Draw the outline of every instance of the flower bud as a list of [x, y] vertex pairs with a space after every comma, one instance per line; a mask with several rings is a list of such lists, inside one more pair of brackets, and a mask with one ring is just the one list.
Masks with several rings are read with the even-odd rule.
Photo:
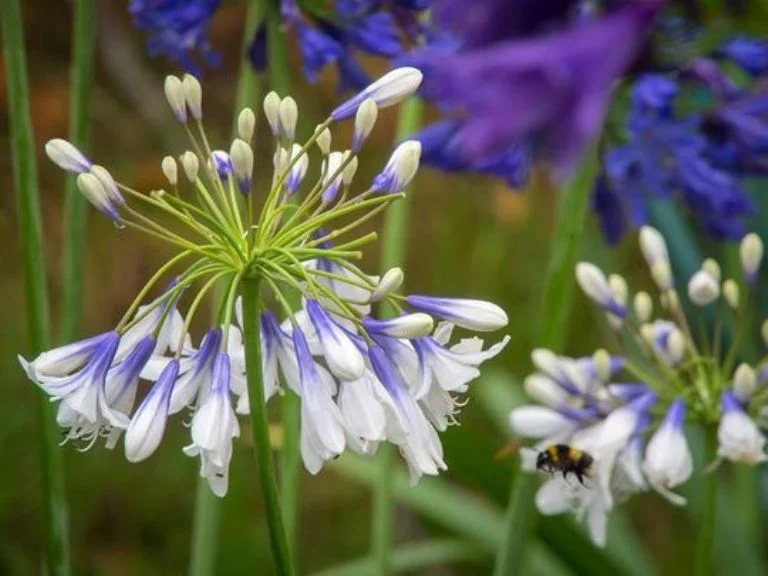
[[434, 325], [432, 317], [424, 313], [413, 313], [402, 315], [392, 319], [383, 321], [367, 318], [363, 320], [363, 326], [367, 332], [371, 332], [380, 333], [393, 338], [421, 338], [427, 336], [432, 332]]
[[672, 365], [679, 363], [682, 359], [684, 355], [686, 346], [685, 337], [679, 329], [675, 328], [670, 331], [670, 332], [667, 338], [666, 347], [670, 362]]
[[197, 181], [199, 169], [199, 161], [196, 155], [190, 151], [186, 151], [180, 158], [181, 163], [186, 176], [190, 182], [194, 183]]
[[90, 172], [100, 181], [110, 200], [111, 201], [121, 205], [125, 203], [111, 174], [106, 168], [98, 165], [92, 165]]
[[325, 161], [323, 161], [323, 183], [322, 181], [323, 190], [321, 197], [322, 201], [327, 204], [331, 203], [335, 198], [338, 192], [341, 182], [342, 174], [340, 173], [334, 177], [335, 174], [339, 171], [344, 160], [344, 155], [340, 152], [336, 151], [330, 153]]
[[212, 150], [211, 157], [209, 163], [210, 167], [216, 171], [222, 180], [227, 180], [229, 176], [233, 171], [232, 161], [229, 153], [223, 150]]
[[350, 160], [347, 165], [344, 169], [342, 173], [342, 183], [346, 186], [351, 184], [356, 173], [358, 166], [358, 160], [357, 156], [353, 156]]
[[[323, 128], [318, 135], [315, 142], [318, 147], [323, 155], [326, 156], [330, 153], [331, 145], [331, 134], [328, 128]], [[320, 127], [321, 126], [317, 126], [315, 132], [317, 132]]]
[[280, 103], [279, 108], [279, 113], [280, 127], [282, 134], [290, 140], [294, 140], [298, 114], [297, 104], [293, 98], [287, 95]]
[[576, 265], [576, 276], [577, 282], [584, 293], [592, 300], [605, 310], [621, 318], [626, 315], [626, 310], [622, 303], [617, 300], [603, 272], [596, 266], [590, 263], [581, 262]]
[[711, 258], [707, 258], [702, 264], [701, 269], [709, 273], [718, 283], [721, 279], [721, 269], [719, 265], [715, 260]]
[[688, 294], [691, 301], [698, 306], [707, 306], [718, 299], [720, 292], [720, 288], [718, 282], [708, 271], [701, 269], [694, 274], [691, 278], [688, 285]]
[[199, 81], [192, 74], [185, 74], [182, 82], [185, 102], [188, 108], [193, 117], [197, 120], [202, 119], [202, 90]]
[[356, 113], [354, 131], [352, 146], [352, 150], [355, 152], [359, 151], [362, 145], [372, 131], [376, 121], [378, 113], [378, 108], [375, 102], [370, 97], [361, 103]]
[[758, 235], [754, 233], [750, 233], [745, 236], [740, 244], [739, 253], [742, 267], [748, 284], [752, 284], [755, 282], [759, 268], [763, 255], [764, 249], [762, 241]]
[[628, 293], [628, 289], [626, 281], [621, 275], [615, 274], [611, 274], [608, 278], [608, 282], [615, 299], [622, 304], [626, 303]]
[[653, 266], [654, 263], [661, 261], [666, 262], [669, 266], [669, 259], [666, 244], [663, 237], [656, 229], [649, 226], [643, 226], [640, 231], [639, 240], [641, 250], [649, 266]]
[[402, 269], [398, 267], [395, 267], [388, 270], [382, 277], [377, 287], [371, 294], [369, 301], [374, 302], [380, 301], [381, 299], [394, 292], [403, 284], [404, 276]]
[[336, 108], [331, 114], [332, 120], [339, 120], [351, 117], [365, 100], [372, 99], [379, 109], [396, 104], [406, 99], [417, 90], [422, 80], [422, 74], [418, 69], [410, 67], [402, 67], [393, 70], [381, 77], [362, 91]]
[[748, 401], [754, 393], [757, 387], [757, 378], [754, 370], [747, 363], [741, 363], [734, 372], [733, 381], [733, 387], [736, 397], [743, 402]]
[[611, 356], [605, 349], [597, 349], [593, 355], [593, 359], [597, 376], [601, 382], [608, 382], [612, 375]]
[[270, 91], [263, 100], [263, 109], [272, 133], [275, 136], [279, 135], [280, 131], [280, 123], [279, 112], [281, 103], [281, 99], [276, 92]]
[[165, 177], [172, 186], [176, 186], [178, 182], [178, 166], [176, 160], [171, 156], [165, 156], [161, 163], [161, 168]]
[[740, 290], [738, 284], [733, 279], [729, 279], [723, 282], [722, 289], [723, 296], [728, 304], [733, 310], [737, 310], [739, 308]]
[[114, 222], [118, 222], [120, 218], [116, 209], [110, 200], [108, 194], [100, 180], [94, 175], [89, 172], [78, 175], [76, 182], [78, 188], [88, 201], [100, 211]]
[[421, 151], [421, 144], [417, 141], [407, 141], [400, 144], [393, 152], [383, 171], [376, 176], [371, 186], [373, 191], [393, 194], [402, 192], [408, 186], [418, 170]]
[[524, 390], [529, 397], [539, 403], [556, 408], [567, 405], [570, 398], [568, 393], [559, 385], [550, 378], [539, 373], [529, 375], [525, 378], [523, 384]]
[[254, 135], [256, 119], [253, 110], [248, 107], [244, 107], [241, 111], [238, 117], [237, 125], [238, 127], [238, 133], [241, 139], [247, 142], [251, 141]]
[[671, 269], [668, 262], [663, 260], [659, 260], [652, 264], [650, 268], [652, 278], [660, 290], [665, 291], [672, 289], [672, 280]]
[[45, 145], [45, 151], [49, 158], [59, 167], [67, 171], [79, 174], [90, 171], [92, 164], [76, 147], [67, 140], [57, 138], [48, 141]]
[[309, 158], [307, 154], [302, 151], [302, 147], [297, 144], [292, 144], [291, 161], [298, 157], [297, 159], [291, 168], [286, 180], [286, 186], [290, 194], [296, 193], [306, 174], [309, 163]]
[[252, 184], [252, 178], [254, 162], [254, 157], [253, 152], [249, 144], [241, 139], [237, 138], [233, 142], [230, 149], [230, 157], [233, 171], [235, 175], [241, 194], [246, 195], [250, 192]]
[[165, 77], [164, 89], [165, 95], [170, 107], [173, 111], [174, 115], [179, 122], [184, 123], [187, 121], [187, 114], [184, 90], [182, 82], [177, 76], [170, 75]]
[[653, 303], [651, 298], [647, 292], [641, 291], [636, 294], [634, 298], [634, 310], [639, 322], [644, 323], [650, 320], [653, 310]]

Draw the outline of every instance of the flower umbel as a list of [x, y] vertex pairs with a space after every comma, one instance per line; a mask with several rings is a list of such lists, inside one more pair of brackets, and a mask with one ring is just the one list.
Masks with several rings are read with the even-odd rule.
[[[615, 502], [651, 488], [678, 506], [687, 501], [673, 490], [694, 476], [694, 459], [687, 440], [687, 431], [697, 425], [718, 442], [716, 461], [696, 463], [708, 473], [723, 460], [754, 465], [768, 459], [763, 431], [768, 416], [765, 359], [755, 367], [745, 363], [735, 367], [740, 341], [751, 325], [751, 294], [740, 297], [740, 291], [751, 288], [758, 274], [763, 251], [762, 240], [753, 233], [744, 237], [741, 245], [742, 279], [722, 279], [719, 264], [708, 258], [690, 279], [687, 292], [694, 309], [710, 309], [716, 316], [715, 330], [695, 332], [692, 327], [705, 326], [686, 317], [674, 284], [666, 244], [659, 231], [644, 226], [640, 232], [640, 246], [659, 291], [656, 319], [651, 295], [641, 291], [630, 297], [625, 280], [615, 274], [607, 278], [594, 264], [579, 263], [575, 272], [582, 290], [599, 308], [614, 331], [621, 350], [615, 356], [602, 349], [585, 358], [560, 357], [547, 350], [535, 350], [531, 356], [538, 371], [525, 380], [525, 391], [537, 404], [516, 408], [511, 414], [511, 426], [518, 435], [536, 439], [536, 450], [561, 442], [590, 454], [594, 460], [590, 487], [569, 484], [557, 476], [542, 486], [535, 501], [544, 515], [572, 511], [586, 520], [594, 542], [605, 544], [607, 516]], [[732, 323], [736, 334], [728, 350], [723, 350], [721, 327], [726, 322]], [[534, 460], [527, 451], [522, 465], [532, 470]]]
[[[31, 362], [20, 359], [30, 379], [59, 404], [58, 420], [69, 440], [84, 440], [87, 448], [102, 436], [112, 448], [124, 430], [126, 458], [134, 463], [150, 457], [159, 445], [173, 413], [191, 411], [191, 442], [183, 452], [201, 460], [200, 472], [218, 497], [226, 494], [233, 443], [240, 433], [237, 415], [250, 413], [253, 375], [247, 379], [243, 337], [256, 327], [261, 333], [261, 383], [266, 401], [279, 394], [299, 394], [302, 408], [301, 452], [307, 469], [314, 474], [347, 448], [371, 455], [382, 441], [396, 444], [407, 461], [414, 480], [445, 468], [438, 431], [455, 421], [460, 403], [457, 398], [479, 374], [479, 365], [503, 350], [508, 338], [484, 351], [482, 339], [470, 338], [450, 347], [451, 324], [435, 325], [433, 315], [471, 330], [490, 331], [505, 327], [508, 318], [500, 308], [486, 301], [401, 295], [402, 269], [391, 269], [381, 278], [365, 274], [355, 263], [362, 255], [359, 248], [375, 240], [376, 234], [355, 235], [360, 226], [400, 198], [419, 167], [419, 143], [402, 143], [368, 188], [357, 192], [354, 180], [358, 154], [376, 121], [375, 109], [403, 101], [417, 89], [421, 75], [417, 69], [395, 70], [340, 106], [300, 144], [296, 101], [270, 92], [263, 105], [275, 144], [271, 185], [262, 191], [251, 146], [256, 116], [249, 108], [240, 113], [239, 136], [225, 149], [212, 149], [203, 126], [202, 88], [193, 76], [167, 78], [164, 89], [172, 112], [189, 136], [191, 148], [177, 159], [167, 156], [160, 162], [169, 187], [145, 194], [114, 180], [106, 169], [94, 164], [67, 141], [56, 139], [45, 145], [49, 157], [63, 169], [79, 174], [83, 194], [118, 227], [144, 233], [172, 245], [178, 252], [158, 269], [112, 331], [43, 353]], [[196, 347], [188, 330], [202, 302], [217, 283], [225, 290], [218, 317]], [[331, 126], [340, 119], [357, 116], [356, 131], [349, 149], [331, 151]], [[243, 282], [258, 281], [260, 318], [243, 316]], [[400, 313], [386, 322], [372, 316], [372, 303], [385, 302]], [[161, 295], [148, 297], [160, 281], [173, 275], [174, 279]], [[152, 383], [147, 392], [139, 394], [141, 379]], [[316, 142], [323, 158], [311, 161]], [[162, 225], [153, 218], [159, 210], [166, 217]], [[177, 308], [188, 297], [185, 316]], [[134, 412], [136, 396], [143, 398]]]

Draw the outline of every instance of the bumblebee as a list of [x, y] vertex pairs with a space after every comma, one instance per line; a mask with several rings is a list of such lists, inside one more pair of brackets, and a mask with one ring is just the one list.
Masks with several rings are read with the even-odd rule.
[[593, 457], [589, 454], [564, 444], [553, 444], [537, 455], [536, 468], [550, 473], [561, 472], [565, 480], [569, 472], [574, 474], [582, 485], [586, 486], [583, 479], [590, 476], [592, 465], [594, 461]]

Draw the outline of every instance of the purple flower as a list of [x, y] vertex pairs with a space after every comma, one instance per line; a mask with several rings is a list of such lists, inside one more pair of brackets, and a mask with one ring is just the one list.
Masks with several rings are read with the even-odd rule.
[[604, 233], [609, 241], [617, 241], [623, 234], [628, 222], [632, 228], [647, 223], [647, 204], [650, 198], [671, 198], [678, 196], [695, 215], [702, 226], [713, 235], [734, 239], [744, 236], [743, 220], [753, 213], [753, 204], [740, 182], [733, 174], [721, 169], [712, 153], [712, 141], [707, 138], [706, 130], [715, 117], [702, 122], [702, 117], [695, 115], [680, 119], [676, 118], [673, 109], [678, 90], [677, 84], [666, 78], [656, 75], [647, 75], [640, 79], [633, 88], [632, 108], [628, 124], [630, 139], [626, 145], [610, 150], [604, 157], [603, 173], [595, 188], [594, 205], [601, 219]]
[[768, 41], [761, 39], [755, 39], [743, 36], [731, 40], [723, 46], [720, 50], [721, 55], [737, 64], [750, 74], [754, 76], [758, 76], [768, 72]]
[[196, 76], [200, 76], [200, 69], [191, 55], [198, 53], [208, 66], [218, 66], [221, 57], [209, 47], [207, 37], [208, 27], [213, 16], [219, 5], [219, 0], [131, 0], [128, 8], [137, 27], [149, 31], [148, 51], [151, 55], [164, 54]]
[[452, 54], [430, 48], [411, 60], [425, 72], [424, 94], [464, 120], [458, 133], [463, 156], [470, 161], [482, 161], [530, 138], [539, 154], [554, 163], [558, 176], [565, 176], [574, 166], [584, 149], [600, 129], [614, 82], [630, 65], [641, 47], [658, 8], [657, 2], [631, 4], [609, 15], [559, 31], [528, 39], [497, 42], [491, 45]]

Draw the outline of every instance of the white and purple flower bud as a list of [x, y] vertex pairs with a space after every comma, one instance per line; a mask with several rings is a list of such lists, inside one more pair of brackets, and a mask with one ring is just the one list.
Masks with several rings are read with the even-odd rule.
[[255, 130], [256, 119], [255, 114], [251, 108], [245, 106], [239, 114], [237, 122], [238, 134], [242, 140], [249, 142], [252, 140]]
[[365, 367], [363, 356], [341, 327], [336, 324], [330, 316], [316, 300], [307, 300], [306, 309], [318, 335], [328, 367], [334, 375], [343, 380], [356, 380], [362, 377]]
[[370, 302], [376, 302], [381, 300], [398, 289], [402, 284], [404, 280], [404, 275], [402, 269], [398, 267], [394, 267], [389, 269], [381, 278], [375, 290], [371, 293]]
[[166, 366], [132, 418], [125, 435], [125, 456], [131, 462], [138, 462], [147, 458], [157, 449], [164, 434], [172, 391], [179, 372], [179, 362], [172, 359]]
[[318, 473], [325, 461], [341, 454], [346, 446], [343, 414], [333, 400], [335, 384], [331, 375], [323, 368], [315, 363], [304, 335], [299, 327], [294, 327], [292, 337], [299, 372], [301, 404], [301, 452], [306, 469], [312, 474]]
[[576, 265], [576, 278], [579, 285], [585, 294], [602, 308], [608, 312], [620, 318], [626, 317], [626, 308], [616, 297], [603, 272], [596, 266], [590, 263], [581, 262]]
[[380, 78], [352, 98], [338, 106], [331, 114], [331, 119], [336, 121], [348, 118], [355, 114], [362, 103], [368, 99], [373, 100], [379, 109], [399, 103], [415, 93], [422, 81], [422, 74], [418, 69], [410, 67], [401, 67], [391, 71]]
[[664, 496], [674, 503], [680, 505], [685, 504], [685, 499], [668, 490], [683, 483], [689, 479], [693, 471], [693, 458], [684, 431], [685, 403], [683, 399], [677, 398], [670, 406], [663, 422], [648, 442], [642, 467], [648, 482]]
[[245, 141], [237, 138], [233, 142], [230, 148], [230, 156], [232, 168], [240, 190], [241, 194], [246, 196], [250, 193], [252, 185], [252, 178], [254, 162], [254, 157], [253, 152], [249, 144]]
[[195, 120], [202, 120], [202, 90], [199, 81], [192, 74], [185, 74], [183, 78], [182, 85], [184, 96], [187, 108]]
[[412, 181], [418, 170], [421, 151], [421, 142], [413, 140], [401, 143], [393, 152], [383, 170], [374, 178], [371, 188], [374, 192], [393, 194], [402, 192]]
[[747, 403], [757, 389], [758, 381], [756, 373], [748, 364], [742, 363], [735, 370], [732, 383], [734, 394], [740, 402]]
[[90, 173], [82, 173], [76, 178], [77, 187], [89, 202], [112, 221], [118, 223], [120, 222], [120, 216], [117, 210], [100, 180], [94, 175]]
[[177, 76], [169, 75], [165, 77], [164, 88], [165, 96], [172, 111], [177, 120], [181, 123], [186, 123], [187, 119], [187, 111], [183, 83]]
[[755, 283], [763, 256], [764, 250], [763, 242], [757, 234], [753, 233], [748, 233], [742, 240], [739, 249], [740, 260], [747, 283], [751, 285]]
[[419, 295], [411, 295], [406, 297], [407, 304], [415, 309], [446, 320], [460, 327], [482, 332], [499, 330], [508, 324], [507, 314], [498, 306], [490, 302], [479, 300], [455, 298], [442, 298]]
[[280, 133], [280, 108], [281, 100], [278, 94], [271, 90], [264, 99], [263, 104], [263, 109], [273, 136], [278, 136]]
[[432, 331], [434, 327], [434, 322], [431, 316], [423, 313], [414, 313], [410, 314], [404, 314], [395, 318], [387, 320], [378, 320], [368, 317], [363, 320], [363, 326], [366, 331], [377, 333], [396, 338], [402, 338], [407, 339], [424, 337], [429, 335]]
[[200, 456], [202, 461], [201, 476], [207, 479], [210, 487], [216, 496], [223, 497], [228, 490], [228, 469], [232, 454], [232, 439], [239, 436], [239, 425], [230, 400], [231, 364], [228, 354], [219, 352], [214, 360], [211, 389], [210, 393], [197, 410], [192, 420], [191, 432], [192, 444], [183, 449], [188, 456]]
[[287, 138], [292, 141], [295, 137], [295, 133], [298, 116], [298, 110], [296, 102], [292, 97], [287, 96], [281, 100], [279, 107], [280, 132]]
[[165, 156], [161, 163], [161, 168], [164, 175], [168, 181], [171, 186], [176, 186], [178, 183], [178, 165], [175, 159], [171, 156]]
[[233, 167], [231, 157], [226, 151], [220, 150], [214, 150], [211, 154], [210, 164], [212, 169], [214, 169], [222, 180], [225, 182], [233, 171]]
[[648, 265], [651, 266], [657, 262], [665, 262], [669, 265], [669, 259], [668, 252], [664, 238], [656, 229], [649, 226], [643, 226], [640, 231], [639, 236], [639, 241], [641, 250]]
[[720, 287], [717, 279], [710, 274], [707, 270], [701, 269], [696, 272], [691, 278], [688, 284], [688, 292], [690, 300], [697, 306], [706, 306], [716, 301], [720, 294]]
[[336, 151], [330, 153], [325, 161], [324, 159], [322, 168], [323, 172], [323, 179], [322, 183], [323, 189], [321, 196], [322, 201], [327, 204], [331, 203], [336, 197], [342, 182], [342, 172], [341, 167], [345, 159], [345, 154], [341, 152]]
[[353, 139], [351, 148], [353, 152], [358, 152], [361, 148], [364, 142], [372, 131], [378, 116], [378, 107], [373, 99], [368, 98], [362, 102], [356, 113], [354, 128]]
[[91, 168], [90, 173], [94, 175], [101, 183], [107, 193], [108, 196], [111, 201], [119, 205], [125, 204], [125, 200], [120, 193], [116, 183], [108, 170], [100, 165], [93, 165]]
[[727, 390], [722, 393], [721, 402], [722, 414], [718, 430], [718, 438], [719, 444], [717, 455], [728, 460], [750, 464], [757, 464], [768, 459], [765, 450], [766, 439], [758, 427], [745, 411], [743, 406], [731, 391]]
[[309, 155], [302, 151], [302, 146], [293, 143], [291, 153], [291, 161], [296, 160], [289, 172], [286, 179], [286, 184], [289, 194], [295, 194], [303, 181], [309, 166]]
[[72, 144], [67, 140], [56, 138], [48, 141], [45, 145], [45, 151], [51, 161], [61, 168], [67, 171], [78, 174], [89, 172], [93, 164]]

